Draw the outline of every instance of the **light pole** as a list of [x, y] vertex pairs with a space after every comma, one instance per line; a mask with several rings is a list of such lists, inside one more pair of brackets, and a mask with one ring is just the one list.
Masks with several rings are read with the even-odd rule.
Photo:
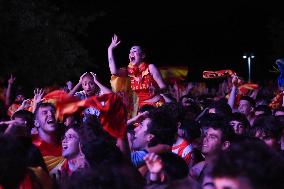
[[248, 81], [250, 84], [251, 80], [251, 63], [253, 58], [255, 57], [253, 53], [247, 53], [243, 55], [243, 59], [247, 59], [248, 67]]

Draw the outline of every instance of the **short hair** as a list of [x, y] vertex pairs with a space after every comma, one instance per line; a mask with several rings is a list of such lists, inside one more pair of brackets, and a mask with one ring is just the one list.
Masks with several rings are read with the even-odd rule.
[[154, 110], [149, 114], [150, 122], [147, 131], [155, 136], [149, 143], [148, 146], [154, 146], [158, 144], [164, 144], [173, 145], [175, 141], [175, 139], [177, 132], [177, 123], [175, 122], [175, 118], [171, 115], [170, 111], [171, 110], [160, 107]]
[[162, 153], [159, 155], [162, 161], [164, 166], [164, 170], [169, 180], [176, 180], [186, 178], [189, 174], [189, 170], [186, 162], [179, 156], [178, 155], [171, 152], [164, 152], [166, 153]]
[[120, 163], [122, 160], [122, 155], [120, 151], [116, 145], [115, 144], [116, 141], [105, 131], [103, 129], [96, 116], [89, 116], [86, 121], [85, 123], [84, 121], [82, 128], [79, 133], [78, 132], [80, 138], [80, 142], [82, 146], [82, 150], [87, 160], [90, 164], [91, 167], [95, 168], [99, 166], [101, 164], [111, 164]]
[[249, 96], [243, 96], [239, 99], [242, 100], [244, 100], [249, 102], [252, 107], [255, 107], [256, 103], [254, 99]]
[[201, 138], [201, 130], [200, 125], [197, 121], [189, 120], [184, 120], [186, 121], [182, 121], [180, 126], [179, 129], [182, 129], [184, 132], [184, 136], [185, 140], [186, 140], [190, 143], [195, 139], [199, 138], [200, 136]]
[[237, 112], [233, 113], [232, 112], [230, 119], [230, 121], [237, 121], [241, 122], [246, 129], [249, 128], [250, 128], [250, 124], [247, 118], [244, 114]]
[[16, 118], [21, 118], [27, 121], [27, 124], [26, 124], [29, 130], [31, 130], [34, 126], [34, 121], [33, 123], [34, 118], [34, 114], [32, 112], [25, 110], [18, 110], [20, 111], [16, 111], [12, 116], [11, 119], [14, 120]]
[[51, 103], [41, 102], [43, 103], [38, 103], [34, 112], [34, 119], [36, 119], [37, 114], [40, 108], [45, 107], [52, 107], [55, 112], [56, 110], [55, 106]]
[[222, 100], [214, 101], [213, 101], [211, 105], [210, 104], [209, 108], [213, 108], [215, 109], [217, 114], [224, 116], [230, 116], [232, 112], [232, 109], [231, 108], [226, 101], [221, 99]]
[[215, 130], [219, 130], [222, 132], [221, 141], [223, 142], [227, 141], [231, 141], [235, 136], [235, 135], [234, 131], [232, 127], [228, 125], [228, 120], [222, 116], [217, 114], [207, 114], [200, 123], [202, 128], [212, 128]]
[[170, 102], [168, 103], [167, 103], [162, 106], [158, 107], [155, 111], [160, 113], [163, 114], [168, 114], [170, 118], [172, 118], [175, 123], [182, 121], [184, 116], [185, 110], [183, 106], [179, 103], [175, 102]]
[[280, 139], [281, 135], [282, 135], [282, 131], [281, 122], [273, 116], [262, 115], [264, 116], [260, 116], [257, 118], [255, 120], [252, 127], [252, 133], [255, 137], [255, 135], [257, 131], [260, 131], [271, 137], [278, 139]]
[[183, 119], [188, 119], [187, 114], [188, 116], [190, 112], [190, 116], [189, 119], [195, 119], [196, 116], [201, 112], [201, 108], [197, 102], [195, 101], [193, 96], [189, 93], [190, 94], [185, 95], [181, 97], [180, 96], [179, 103], [182, 104], [182, 100], [185, 98], [189, 98], [190, 103], [189, 106], [185, 107], [182, 108], [184, 108]]
[[284, 160], [282, 156], [277, 152], [272, 150], [267, 146], [261, 140], [254, 138], [248, 138], [230, 146], [229, 150], [221, 151], [220, 154], [214, 160], [212, 164], [211, 175], [214, 178], [238, 178], [240, 177], [247, 178], [252, 186], [252, 188], [263, 189], [273, 189], [284, 188], [283, 178], [284, 170]]
[[91, 140], [85, 140], [85, 138], [80, 138], [80, 140], [82, 147], [82, 151], [90, 165], [91, 168], [97, 168], [103, 165], [114, 165], [122, 163], [123, 159], [122, 153], [121, 152], [118, 148], [118, 147], [102, 138], [98, 137]]
[[80, 136], [83, 131], [82, 130], [83, 128], [78, 124], [73, 124], [68, 127], [65, 127], [64, 130], [64, 132], [62, 136], [63, 138], [62, 139], [63, 141], [64, 135], [68, 130], [72, 129], [78, 134], [79, 138], [80, 141], [81, 136]]

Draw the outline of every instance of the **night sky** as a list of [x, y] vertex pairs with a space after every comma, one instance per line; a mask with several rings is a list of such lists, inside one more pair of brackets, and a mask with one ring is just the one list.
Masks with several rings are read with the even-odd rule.
[[278, 74], [273, 74], [268, 71], [271, 70], [276, 58], [281, 57], [284, 47], [278, 44], [275, 46], [274, 42], [281, 38], [283, 22], [283, 17], [279, 7], [275, 4], [266, 4], [262, 3], [256, 4], [244, 2], [225, 4], [220, 4], [203, 2], [197, 3], [178, 4], [172, 0], [171, 3], [159, 3], [156, 5], [143, 1], [134, 1], [128, 4], [124, 3], [111, 3], [105, 0], [104, 3], [90, 3], [88, 8], [95, 7], [99, 8], [104, 16], [100, 17], [89, 26], [89, 36], [85, 43], [85, 45], [88, 49], [95, 62], [104, 72], [108, 72], [107, 61], [107, 48], [111, 40], [112, 33], [116, 33], [123, 42], [116, 51], [118, 65], [123, 66], [127, 65], [129, 48], [133, 44], [141, 44], [146, 48], [150, 62], [158, 66], [173, 65], [189, 66], [189, 80], [201, 80], [201, 74], [203, 70], [232, 69], [236, 71], [242, 76], [247, 77], [247, 64], [242, 58], [243, 53], [248, 52], [252, 52], [256, 55], [252, 67], [253, 71], [252, 75], [254, 80], [266, 78], [276, 78]]

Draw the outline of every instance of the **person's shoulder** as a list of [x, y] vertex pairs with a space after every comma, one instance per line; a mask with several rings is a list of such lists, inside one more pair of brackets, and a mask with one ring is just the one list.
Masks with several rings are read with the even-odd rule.
[[194, 178], [198, 178], [203, 170], [206, 164], [205, 161], [202, 161], [198, 163], [193, 166], [190, 170], [190, 176]]
[[158, 68], [153, 64], [148, 64], [148, 69], [150, 73], [154, 73], [158, 71]]
[[148, 64], [148, 68], [151, 69], [157, 69], [157, 67], [153, 64]]

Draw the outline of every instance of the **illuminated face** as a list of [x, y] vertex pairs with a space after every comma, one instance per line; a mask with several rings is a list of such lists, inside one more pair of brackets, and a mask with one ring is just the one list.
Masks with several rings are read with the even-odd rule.
[[272, 136], [270, 136], [263, 132], [258, 130], [257, 132], [256, 130], [255, 137], [260, 139], [266, 143], [266, 146], [267, 144], [270, 148], [278, 150], [278, 149], [280, 146], [280, 144], [276, 138]]
[[240, 100], [239, 106], [238, 108], [239, 112], [245, 114], [243, 115], [247, 116], [251, 113], [252, 109], [252, 107], [248, 101], [246, 100]]
[[212, 128], [208, 128], [208, 129], [203, 140], [202, 151], [202, 153], [206, 155], [208, 154], [212, 154], [212, 152], [213, 152], [220, 147], [220, 149], [222, 145], [221, 140], [222, 134], [221, 130], [216, 130]]
[[50, 106], [45, 106], [47, 107], [40, 107], [37, 112], [35, 122], [35, 127], [36, 125], [39, 129], [40, 130], [45, 133], [50, 133], [55, 132], [57, 128], [55, 116], [55, 111], [54, 107]]
[[70, 159], [74, 158], [80, 154], [79, 144], [80, 146], [79, 140], [79, 136], [71, 127], [64, 135], [64, 137], [62, 141], [62, 156], [68, 159]]
[[231, 120], [229, 124], [233, 127], [235, 133], [239, 135], [244, 134], [245, 130], [245, 128], [242, 122], [235, 120]]
[[193, 105], [191, 104], [195, 101], [194, 100], [190, 98], [184, 97], [182, 100], [182, 105], [185, 107], [189, 107], [191, 105]]
[[143, 61], [144, 55], [140, 46], [134, 46], [130, 49], [129, 58], [130, 62], [133, 64], [137, 64], [141, 63], [142, 59]]
[[20, 104], [21, 103], [22, 103], [25, 97], [21, 94], [20, 94], [16, 96], [15, 101], [15, 102]]
[[251, 185], [249, 180], [247, 178], [241, 177], [232, 178], [230, 177], [218, 177], [214, 179], [214, 184], [216, 188], [217, 189], [254, 189]]
[[64, 124], [67, 128], [68, 127], [76, 123], [76, 119], [72, 116], [68, 116], [68, 118], [67, 116], [64, 122]]
[[135, 150], [140, 150], [146, 148], [149, 142], [149, 136], [150, 134], [146, 131], [148, 130], [148, 126], [151, 121], [149, 118], [145, 118], [134, 130], [135, 132], [135, 136], [133, 137], [132, 148]]
[[94, 81], [94, 78], [92, 76], [86, 75], [87, 76], [83, 77], [82, 82], [82, 87], [87, 96], [91, 96], [95, 95], [97, 90], [97, 86]]

